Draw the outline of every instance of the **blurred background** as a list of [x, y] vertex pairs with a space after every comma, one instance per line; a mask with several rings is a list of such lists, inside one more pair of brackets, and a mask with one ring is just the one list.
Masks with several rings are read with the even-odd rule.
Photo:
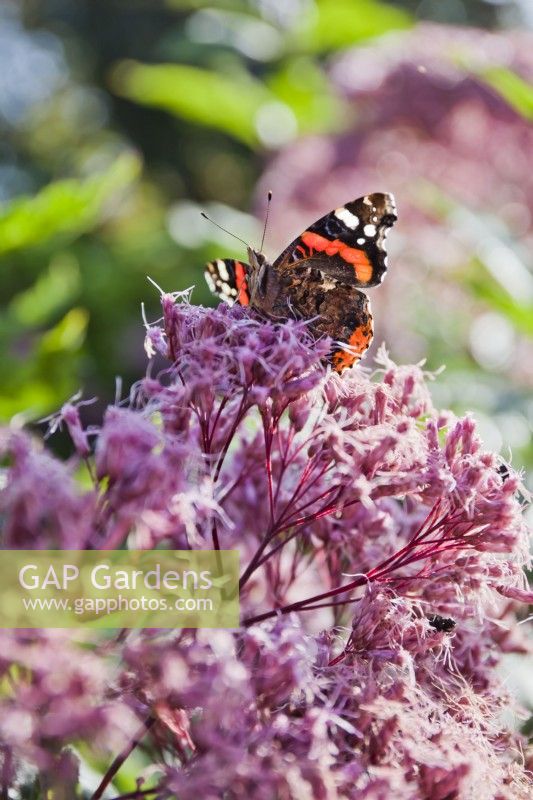
[[[158, 296], [147, 275], [168, 291], [194, 286], [193, 302], [213, 304], [202, 277], [203, 262], [213, 257], [243, 255], [243, 246], [200, 218], [200, 208], [245, 239], [258, 243], [267, 190], [275, 192], [265, 252], [272, 257], [316, 217], [358, 195], [373, 191], [394, 191], [401, 217], [390, 238], [390, 269], [385, 285], [371, 292], [377, 326], [374, 349], [384, 340], [397, 362], [426, 360], [429, 369], [447, 366], [435, 386], [436, 403], [460, 412], [473, 408], [488, 446], [526, 467], [531, 489], [533, 469], [533, 168], [533, 4], [527, 0], [224, 0], [215, 3], [202, 0], [3, 0], [0, 4], [0, 344], [2, 355], [0, 418], [34, 421], [53, 411], [79, 389], [104, 404], [115, 397], [115, 376], [121, 376], [124, 390], [145, 371], [141, 302], [150, 321], [159, 316]], [[98, 417], [98, 404], [86, 411]]]

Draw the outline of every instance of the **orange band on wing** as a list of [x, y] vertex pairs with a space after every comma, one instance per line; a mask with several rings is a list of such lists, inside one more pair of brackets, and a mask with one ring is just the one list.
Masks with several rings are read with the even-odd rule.
[[356, 328], [350, 337], [348, 344], [358, 353], [363, 354], [368, 347], [372, 339], [373, 333], [371, 324], [368, 323], [360, 327]]
[[238, 301], [242, 306], [249, 305], [249, 295], [245, 268], [241, 262], [235, 261], [235, 273], [236, 287], [238, 291]]
[[318, 251], [325, 251], [327, 247], [331, 245], [333, 242], [320, 235], [309, 231], [305, 231], [300, 238], [302, 239], [307, 246]]
[[369, 346], [373, 338], [372, 323], [370, 322], [360, 327], [356, 328], [350, 337], [348, 343], [350, 350], [337, 350], [332, 357], [332, 365], [337, 372], [341, 373], [346, 369], [352, 366], [354, 362], [359, 361]]
[[356, 248], [351, 248], [338, 239], [330, 240], [310, 231], [305, 231], [301, 237], [302, 241], [310, 248], [319, 252], [324, 252], [329, 256], [338, 255], [345, 261], [353, 266], [357, 279], [363, 283], [367, 283], [371, 280], [373, 272], [372, 264], [364, 251]]

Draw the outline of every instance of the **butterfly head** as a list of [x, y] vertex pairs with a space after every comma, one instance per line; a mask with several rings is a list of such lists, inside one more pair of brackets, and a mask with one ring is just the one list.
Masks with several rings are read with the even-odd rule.
[[249, 246], [248, 253], [249, 262], [251, 267], [249, 279], [250, 289], [250, 303], [257, 305], [262, 305], [261, 301], [267, 296], [271, 282], [274, 276], [265, 255]]
[[261, 252], [254, 249], [248, 246], [247, 250], [249, 262], [254, 271], [259, 271], [267, 262], [266, 256]]

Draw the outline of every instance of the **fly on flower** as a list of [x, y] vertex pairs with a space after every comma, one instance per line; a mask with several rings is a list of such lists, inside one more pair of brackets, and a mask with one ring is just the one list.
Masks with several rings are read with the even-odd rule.
[[429, 616], [428, 621], [431, 627], [440, 632], [450, 633], [455, 629], [456, 623], [454, 619], [450, 618], [445, 618], [439, 615], [434, 615], [430, 617]]
[[261, 251], [248, 247], [249, 263], [233, 259], [218, 259], [206, 264], [205, 277], [211, 291], [225, 301], [251, 307], [271, 319], [286, 320], [292, 317], [309, 320], [312, 332], [317, 336], [327, 335], [335, 342], [329, 358], [335, 370], [340, 373], [362, 358], [373, 338], [373, 322], [368, 296], [361, 290], [379, 285], [387, 271], [386, 234], [397, 218], [394, 197], [387, 193], [373, 193], [357, 199], [337, 208], [311, 225], [281, 253], [271, 265]]

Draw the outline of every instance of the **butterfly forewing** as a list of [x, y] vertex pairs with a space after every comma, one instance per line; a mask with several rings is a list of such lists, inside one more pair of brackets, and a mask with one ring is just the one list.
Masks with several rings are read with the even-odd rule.
[[242, 305], [249, 305], [250, 301], [249, 287], [250, 265], [245, 262], [233, 259], [218, 259], [207, 264], [204, 273], [208, 286], [213, 293], [232, 306], [236, 301]]
[[306, 265], [319, 269], [326, 275], [340, 282], [362, 288], [378, 285], [382, 280], [387, 269], [386, 234], [397, 218], [394, 197], [387, 193], [375, 193], [357, 199], [337, 208], [310, 226], [286, 248], [273, 265], [275, 269], [288, 269], [305, 260]]

